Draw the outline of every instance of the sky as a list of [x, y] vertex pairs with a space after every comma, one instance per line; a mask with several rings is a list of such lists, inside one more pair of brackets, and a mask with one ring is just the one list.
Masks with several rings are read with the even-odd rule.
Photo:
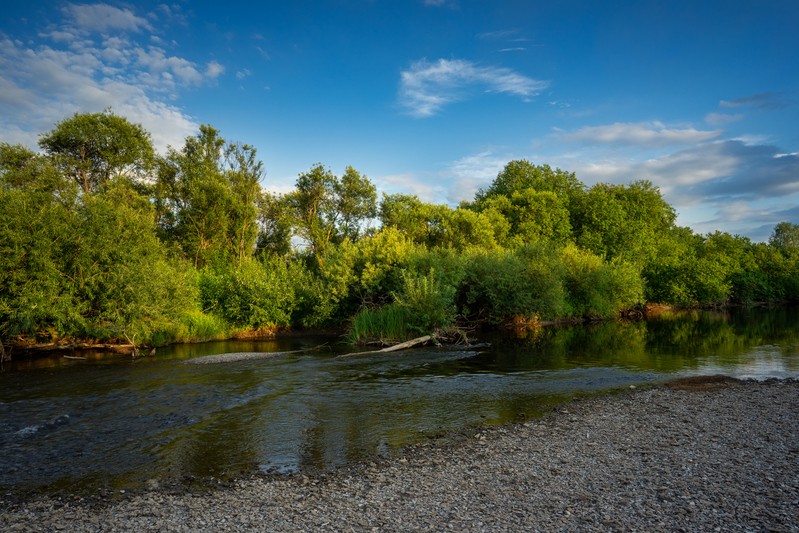
[[721, 231], [766, 241], [777, 222], [799, 222], [799, 4], [795, 0], [589, 1], [352, 0], [257, 2], [85, 2], [16, 0], [4, 6], [0, 27], [0, 141], [37, 148], [38, 137], [72, 114], [109, 109], [148, 129], [159, 152], [179, 147], [205, 123], [217, 128], [226, 140], [254, 145], [266, 171], [262, 186], [277, 193], [291, 191], [298, 175], [319, 162], [340, 176], [348, 164], [369, 178], [381, 192], [414, 194], [424, 201], [456, 205], [490, 184], [507, 162], [518, 158], [571, 171], [586, 185], [651, 180], [678, 213], [677, 223], [702, 234]]

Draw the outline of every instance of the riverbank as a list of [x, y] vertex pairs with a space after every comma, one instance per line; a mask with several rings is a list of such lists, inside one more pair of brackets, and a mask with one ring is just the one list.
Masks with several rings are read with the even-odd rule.
[[316, 531], [401, 531], [414, 530], [561, 531], [628, 530], [651, 531], [798, 531], [795, 519], [799, 511], [799, 381], [744, 382], [703, 380], [666, 387], [628, 391], [570, 402], [544, 418], [517, 425], [473, 430], [464, 435], [409, 448], [393, 458], [313, 477], [302, 476], [244, 479], [224, 488], [195, 493], [171, 493], [158, 488], [138, 494], [119, 494], [115, 501], [99, 502], [67, 497], [37, 499], [0, 511], [0, 528], [4, 531]]

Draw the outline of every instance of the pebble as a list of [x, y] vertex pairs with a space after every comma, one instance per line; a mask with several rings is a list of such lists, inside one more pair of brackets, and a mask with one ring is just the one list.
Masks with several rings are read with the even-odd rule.
[[665, 387], [629, 389], [622, 393], [577, 401], [534, 422], [502, 427], [484, 427], [471, 439], [441, 440], [429, 445], [409, 447], [393, 457], [321, 475], [257, 476], [203, 492], [174, 492], [153, 483], [146, 490], [107, 500], [80, 499], [66, 505], [56, 497], [41, 496], [0, 505], [0, 531], [144, 532], [167, 531], [498, 531], [799, 531], [799, 381], [737, 382], [716, 390], [673, 390]]

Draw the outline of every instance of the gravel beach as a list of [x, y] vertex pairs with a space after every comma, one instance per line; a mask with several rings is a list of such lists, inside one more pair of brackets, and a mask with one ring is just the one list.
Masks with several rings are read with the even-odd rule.
[[101, 502], [69, 497], [41, 497], [0, 510], [0, 531], [448, 531], [799, 531], [799, 382], [793, 380], [758, 382], [706, 379], [576, 400], [563, 405], [547, 416], [518, 425], [482, 428], [409, 448], [391, 458], [315, 476], [263, 477], [237, 481], [226, 487], [191, 493], [173, 493], [153, 486], [151, 491], [119, 495], [113, 501]]

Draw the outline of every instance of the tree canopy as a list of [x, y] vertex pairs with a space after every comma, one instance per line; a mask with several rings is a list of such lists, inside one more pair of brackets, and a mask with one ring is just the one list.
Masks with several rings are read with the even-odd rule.
[[113, 177], [124, 176], [134, 179], [146, 178], [153, 167], [155, 157], [150, 134], [140, 125], [129, 122], [126, 118], [115, 115], [109, 109], [101, 113], [83, 114], [76, 113], [73, 117], [60, 121], [53, 130], [43, 135], [39, 143], [41, 148], [52, 157], [52, 161], [68, 176], [77, 182], [85, 194], [96, 192], [106, 185]]
[[458, 320], [470, 323], [535, 322], [539, 319], [612, 317], [646, 302], [691, 306], [799, 300], [799, 224], [785, 220], [776, 225], [767, 244], [720, 232], [701, 236], [676, 224], [676, 213], [652, 182], [582, 184], [573, 173], [523, 160], [509, 161], [489, 186], [458, 207], [428, 203], [408, 194], [383, 195], [378, 207], [376, 185], [350, 165], [338, 176], [320, 163], [299, 174], [293, 190], [285, 194], [270, 193], [263, 164], [252, 145], [226, 140], [216, 128], [205, 124], [180, 147], [157, 155], [144, 128], [108, 111], [70, 116], [41, 137], [41, 154], [23, 146], [0, 143], [0, 340], [78, 337], [155, 343], [226, 336], [242, 330], [351, 325], [353, 338], [393, 338], [448, 326]]

